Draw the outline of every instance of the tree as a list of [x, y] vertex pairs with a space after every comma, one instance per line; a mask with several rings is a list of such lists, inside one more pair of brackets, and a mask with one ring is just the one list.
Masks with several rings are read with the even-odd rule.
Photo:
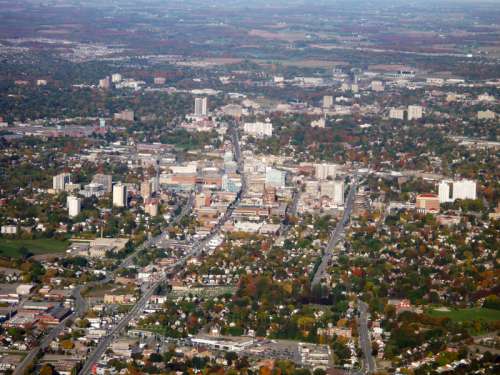
[[40, 375], [52, 375], [56, 374], [56, 373], [52, 365], [48, 364], [46, 364], [41, 368], [40, 373]]

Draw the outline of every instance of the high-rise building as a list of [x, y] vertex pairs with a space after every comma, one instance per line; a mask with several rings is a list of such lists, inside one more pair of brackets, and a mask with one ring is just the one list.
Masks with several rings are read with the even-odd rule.
[[159, 213], [159, 204], [158, 200], [153, 198], [150, 198], [146, 200], [144, 208], [146, 213], [153, 217], [157, 216]]
[[423, 108], [420, 106], [415, 105], [412, 105], [408, 106], [408, 121], [420, 119], [423, 117]]
[[333, 181], [325, 181], [320, 184], [320, 190], [321, 196], [325, 196], [333, 200], [335, 204], [340, 205], [344, 205], [344, 182], [341, 180], [337, 180]]
[[65, 185], [70, 182], [70, 174], [68, 173], [62, 173], [55, 176], [53, 176], [53, 189], [56, 191], [61, 191], [65, 190]]
[[111, 78], [111, 82], [114, 83], [118, 83], [122, 81], [122, 75], [117, 73], [113, 74], [112, 74]]
[[151, 181], [147, 180], [141, 183], [140, 192], [143, 199], [145, 200], [150, 198], [152, 193], [152, 185]]
[[81, 199], [75, 196], [68, 196], [67, 199], [68, 216], [71, 218], [75, 217], [79, 215], [81, 211]]
[[112, 177], [111, 175], [101, 174], [95, 174], [92, 179], [92, 183], [99, 184], [101, 184], [109, 194], [112, 190]]
[[335, 182], [334, 180], [334, 195], [333, 199], [335, 204], [339, 205], [343, 205], [344, 203], [344, 181], [340, 180], [336, 180]]
[[333, 96], [329, 95], [323, 97], [323, 108], [331, 108], [333, 105]]
[[453, 186], [453, 201], [460, 199], [464, 200], [466, 199], [470, 199], [474, 200], [477, 199], [476, 186], [476, 182], [471, 180], [464, 180], [458, 181], [454, 181]]
[[371, 90], [375, 92], [383, 92], [384, 90], [384, 86], [383, 82], [379, 81], [372, 81], [371, 84]]
[[316, 164], [314, 165], [315, 169], [315, 177], [319, 180], [325, 180], [330, 177], [331, 178], [335, 178], [337, 170], [337, 165], [333, 164], [322, 163], [320, 164]]
[[126, 207], [127, 205], [127, 191], [126, 186], [120, 183], [113, 185], [113, 206], [118, 207]]
[[100, 118], [99, 121], [99, 126], [101, 129], [106, 127], [106, 122], [104, 118]]
[[110, 87], [110, 79], [109, 77], [105, 77], [105, 78], [99, 80], [99, 88], [102, 89], [109, 89]]
[[398, 108], [391, 108], [389, 114], [389, 118], [394, 119], [400, 120], [404, 120], [404, 109]]
[[453, 183], [453, 182], [448, 180], [444, 180], [439, 183], [438, 188], [439, 203], [446, 203], [453, 202], [453, 198], [452, 198], [451, 194]]
[[273, 126], [271, 122], [267, 121], [265, 122], [244, 123], [244, 131], [245, 133], [259, 138], [267, 136], [272, 136], [273, 132]]
[[286, 172], [270, 167], [266, 167], [265, 179], [265, 183], [266, 187], [270, 187], [281, 188], [285, 187], [286, 179]]
[[201, 98], [195, 98], [195, 107], [194, 112], [195, 116], [199, 116], [200, 117], [209, 115], [208, 114], [208, 99], [205, 97]]
[[439, 199], [440, 203], [448, 203], [453, 202], [458, 199], [464, 200], [466, 199], [470, 199], [474, 200], [477, 199], [476, 182], [471, 180], [464, 180], [466, 179], [458, 181], [444, 180], [439, 183], [438, 187], [438, 191]]

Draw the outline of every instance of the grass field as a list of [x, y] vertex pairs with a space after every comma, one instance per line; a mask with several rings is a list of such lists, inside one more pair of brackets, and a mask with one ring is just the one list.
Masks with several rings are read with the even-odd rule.
[[21, 248], [24, 247], [31, 253], [35, 255], [42, 254], [56, 253], [63, 252], [67, 249], [68, 245], [68, 241], [63, 241], [52, 239], [21, 240], [0, 239], [0, 256], [16, 258], [21, 256], [20, 251]]
[[485, 308], [471, 308], [467, 309], [451, 309], [448, 311], [428, 310], [428, 314], [431, 316], [438, 317], [448, 317], [454, 321], [471, 321], [475, 320], [496, 321], [500, 321], [500, 310], [489, 309]]

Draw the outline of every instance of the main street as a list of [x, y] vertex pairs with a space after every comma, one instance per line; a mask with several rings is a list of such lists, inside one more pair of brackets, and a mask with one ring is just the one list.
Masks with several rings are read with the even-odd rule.
[[371, 339], [369, 330], [368, 325], [368, 305], [364, 302], [358, 299], [358, 306], [359, 314], [358, 325], [359, 341], [361, 349], [363, 353], [363, 368], [365, 373], [370, 374], [375, 371], [375, 361], [372, 354], [372, 350]]
[[132, 308], [109, 333], [106, 337], [102, 339], [94, 350], [87, 358], [79, 374], [84, 375], [90, 373], [93, 367], [99, 360], [115, 338], [119, 335], [124, 328], [143, 311], [148, 301], [160, 285], [164, 284], [175, 270], [186, 263], [189, 258], [200, 255], [203, 251], [210, 240], [214, 238], [220, 231], [225, 222], [230, 218], [246, 189], [246, 183], [243, 172], [243, 163], [240, 150], [237, 130], [234, 126], [230, 128], [235, 158], [238, 164], [238, 170], [240, 173], [242, 181], [242, 188], [236, 199], [228, 208], [217, 224], [212, 230], [209, 235], [193, 244], [191, 251], [167, 269], [163, 277], [145, 290], [141, 297]]
[[322, 258], [321, 263], [315, 273], [312, 281], [312, 285], [316, 285], [320, 284], [326, 275], [327, 270], [334, 253], [334, 250], [344, 233], [345, 228], [350, 218], [354, 204], [358, 181], [358, 177], [355, 176], [351, 184], [344, 207], [344, 213], [342, 219], [337, 224], [326, 247]]

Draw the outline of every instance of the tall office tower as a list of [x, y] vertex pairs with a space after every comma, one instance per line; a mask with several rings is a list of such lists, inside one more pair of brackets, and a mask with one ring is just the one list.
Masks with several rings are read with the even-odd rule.
[[333, 105], [333, 96], [328, 95], [323, 97], [323, 108], [331, 108]]
[[325, 180], [329, 177], [333, 178], [336, 176], [337, 166], [338, 165], [332, 164], [323, 163], [321, 164], [316, 164], [314, 165], [315, 169], [315, 177], [319, 180]]
[[423, 114], [423, 109], [421, 106], [411, 105], [409, 106], [408, 107], [408, 120], [414, 120], [422, 118]]
[[460, 181], [455, 181], [453, 184], [453, 200], [460, 199], [464, 200], [465, 199], [470, 199], [474, 200], [477, 199], [476, 188], [476, 182], [471, 180], [462, 180]]
[[276, 169], [270, 167], [266, 167], [265, 178], [265, 186], [268, 187], [282, 188], [285, 187], [286, 179], [286, 173], [287, 172]]
[[145, 182], [144, 180], [141, 184], [140, 192], [143, 199], [145, 200], [151, 197], [152, 191], [152, 185], [151, 181], [147, 180]]
[[117, 73], [113, 74], [112, 73], [111, 79], [112, 83], [118, 83], [122, 81], [122, 75]]
[[68, 173], [62, 173], [55, 176], [53, 176], [53, 189], [57, 191], [62, 191], [65, 189], [65, 185], [70, 182], [70, 174]]
[[344, 181], [342, 180], [335, 180], [334, 183], [334, 195], [333, 199], [336, 204], [339, 205], [343, 205], [344, 203]]
[[453, 199], [451, 195], [451, 190], [452, 184], [453, 182], [448, 180], [444, 180], [439, 183], [438, 188], [439, 203], [446, 203], [453, 202]]
[[113, 185], [113, 205], [116, 207], [126, 207], [127, 205], [127, 191], [126, 186], [120, 183]]
[[111, 175], [101, 174], [95, 174], [92, 180], [92, 183], [99, 184], [101, 184], [109, 194], [112, 190], [112, 177]]
[[67, 199], [68, 216], [71, 218], [75, 217], [79, 215], [81, 211], [81, 199], [75, 196], [68, 196]]
[[195, 108], [194, 112], [195, 116], [207, 116], [208, 112], [208, 99], [205, 97], [201, 98], [195, 98]]
[[102, 89], [109, 89], [110, 87], [110, 79], [109, 77], [105, 77], [105, 78], [99, 80], [99, 88]]

